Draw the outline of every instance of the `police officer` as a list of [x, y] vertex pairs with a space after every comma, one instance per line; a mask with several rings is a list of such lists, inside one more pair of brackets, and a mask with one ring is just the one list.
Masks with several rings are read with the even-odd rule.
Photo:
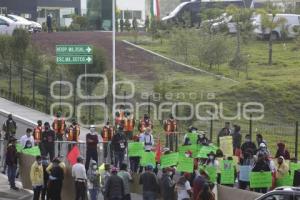
[[74, 143], [69, 144], [68, 147], [68, 152], [69, 150], [70, 152], [74, 145], [75, 146], [78, 141], [80, 133], [80, 127], [79, 125], [75, 119], [72, 119], [72, 121], [71, 125], [67, 128], [66, 135], [67, 141], [72, 142]]
[[135, 122], [133, 114], [132, 114], [128, 111], [125, 112], [124, 125], [124, 133], [127, 138], [127, 140], [132, 140], [133, 136], [133, 132], [135, 124]]
[[[57, 140], [59, 141], [63, 141], [63, 137], [65, 133], [66, 125], [65, 121], [63, 117], [61, 117], [61, 113], [60, 111], [56, 113], [56, 117], [53, 122], [52, 125], [52, 127], [55, 133], [56, 137]], [[58, 156], [60, 156], [61, 147], [61, 143], [59, 143], [58, 146]]]
[[90, 125], [90, 134], [89, 132], [86, 136], [86, 160], [85, 167], [87, 172], [88, 170], [90, 165], [90, 161], [91, 159], [97, 162], [98, 164], [98, 157], [97, 146], [99, 141], [98, 136], [96, 132], [96, 129], [94, 125]]
[[172, 151], [173, 151], [175, 136], [175, 135], [177, 131], [177, 123], [172, 114], [170, 114], [169, 117], [169, 119], [165, 120], [164, 124], [164, 128], [166, 136], [166, 146]]
[[138, 127], [138, 129], [140, 133], [144, 133], [147, 127], [150, 127], [148, 128], [153, 129], [153, 124], [151, 120], [152, 119], [150, 119], [148, 114], [144, 114], [144, 116], [140, 121]]
[[107, 161], [108, 151], [110, 155], [111, 164], [113, 164], [113, 152], [111, 142], [112, 138], [114, 134], [114, 130], [113, 126], [111, 126], [109, 121], [107, 121], [106, 125], [102, 128], [101, 135], [101, 136], [103, 140], [104, 159], [105, 164]]

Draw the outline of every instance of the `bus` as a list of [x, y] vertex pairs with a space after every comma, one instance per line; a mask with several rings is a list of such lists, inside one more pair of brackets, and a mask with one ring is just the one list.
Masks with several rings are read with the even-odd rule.
[[188, 13], [190, 16], [192, 25], [196, 25], [196, 24], [200, 25], [201, 21], [200, 15], [201, 11], [202, 10], [212, 8], [219, 8], [224, 9], [228, 6], [230, 5], [234, 5], [238, 7], [249, 7], [248, 0], [193, 0], [188, 2], [183, 2], [176, 7], [169, 15], [161, 19], [163, 20], [162, 21], [169, 23], [179, 23], [184, 21], [183, 18], [185, 13]]

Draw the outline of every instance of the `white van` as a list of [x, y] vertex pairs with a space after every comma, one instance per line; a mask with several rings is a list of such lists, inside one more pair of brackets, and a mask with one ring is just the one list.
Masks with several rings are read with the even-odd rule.
[[[268, 37], [271, 34], [272, 39], [275, 40], [282, 38], [283, 34], [282, 34], [285, 29], [287, 32], [287, 38], [292, 38], [296, 37], [298, 33], [297, 32], [296, 30], [299, 30], [300, 26], [300, 15], [292, 14], [277, 14], [274, 20], [276, 21], [280, 19], [281, 18], [285, 19], [285, 23], [282, 25], [278, 26], [274, 29], [273, 30], [267, 29], [263, 29], [261, 21], [261, 15], [257, 15], [252, 19], [254, 19], [253, 24], [255, 28], [254, 31], [257, 37], [262, 38]], [[272, 17], [270, 13], [269, 15], [270, 19]]]
[[12, 35], [14, 30], [18, 28], [23, 28], [25, 27], [21, 24], [17, 22], [15, 22], [12, 20], [4, 16], [1, 16], [0, 14], [0, 35], [6, 34], [7, 35]]
[[13, 21], [23, 23], [26, 28], [27, 29], [31, 32], [41, 32], [42, 28], [42, 27], [39, 23], [32, 21], [26, 19], [20, 16], [15, 15], [11, 14], [9, 14], [5, 17], [7, 17], [13, 20]]

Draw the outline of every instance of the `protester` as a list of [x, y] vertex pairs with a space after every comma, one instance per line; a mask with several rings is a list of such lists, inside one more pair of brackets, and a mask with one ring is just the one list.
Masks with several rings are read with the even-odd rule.
[[230, 127], [230, 122], [225, 122], [225, 127], [220, 130], [218, 134], [217, 144], [219, 145], [220, 143], [220, 137], [228, 136], [232, 134], [232, 131]]
[[206, 166], [210, 167], [214, 167], [216, 169], [217, 175], [217, 182], [220, 183], [220, 179], [221, 175], [220, 172], [221, 174], [220, 168], [220, 164], [218, 160], [216, 158], [216, 154], [212, 151], [207, 155], [208, 157], [208, 158], [205, 163]]
[[75, 184], [76, 197], [74, 198], [77, 200], [85, 200], [86, 193], [86, 189], [87, 177], [85, 167], [83, 163], [83, 159], [80, 155], [77, 159], [77, 163], [76, 164], [72, 166], [72, 177], [74, 178]]
[[[7, 120], [3, 123], [2, 130], [4, 133], [4, 137], [3, 146], [4, 150], [2, 155], [1, 155], [2, 157], [3, 167], [4, 165], [2, 173], [4, 174], [6, 173], [6, 169], [7, 167], [4, 161], [5, 161], [6, 152], [7, 146], [9, 142], [10, 137], [15, 136], [17, 128], [16, 122], [13, 119], [13, 118], [12, 114], [9, 114]], [[2, 137], [1, 133], [0, 135], [0, 139]]]
[[[268, 162], [266, 161], [265, 156], [264, 154], [258, 154], [257, 161], [256, 161], [252, 170], [252, 172], [270, 172], [271, 174], [271, 168]], [[266, 193], [268, 188], [255, 188], [255, 191], [261, 193]]]
[[215, 200], [215, 196], [213, 192], [212, 192], [209, 184], [207, 183], [205, 183], [198, 196], [197, 195], [197, 200]]
[[113, 158], [113, 149], [111, 144], [112, 138], [114, 134], [114, 130], [113, 126], [111, 126], [109, 121], [107, 121], [105, 126], [103, 127], [101, 132], [101, 136], [103, 140], [103, 153], [104, 163], [108, 162], [107, 158], [109, 153], [110, 158], [110, 162], [112, 165], [114, 161]]
[[117, 168], [113, 167], [111, 171], [111, 175], [108, 180], [105, 187], [105, 195], [108, 200], [123, 200], [125, 195], [124, 183], [123, 182], [122, 178], [117, 175], [118, 171], [117, 172]]
[[281, 142], [277, 144], [278, 149], [277, 150], [275, 157], [275, 158], [279, 158], [281, 156], [286, 160], [290, 160], [290, 154], [288, 150], [286, 150], [285, 145], [285, 144]]
[[240, 155], [241, 148], [241, 144], [242, 136], [240, 132], [241, 131], [241, 127], [238, 125], [234, 125], [234, 130], [232, 134], [233, 142], [233, 151], [234, 155], [239, 157]]
[[80, 127], [76, 120], [74, 119], [72, 119], [72, 124], [67, 128], [66, 135], [67, 141], [72, 142], [73, 142], [72, 144], [68, 144], [68, 151], [70, 152], [75, 145], [78, 145], [75, 143], [78, 143], [79, 139], [80, 131]]
[[[240, 159], [240, 168], [243, 167], [245, 167], [249, 169], [249, 171], [243, 172], [249, 174], [250, 172], [251, 167], [253, 166], [255, 161], [254, 160], [253, 154], [252, 150], [249, 149], [243, 153], [243, 157], [241, 158]], [[240, 179], [242, 178], [241, 175], [243, 175], [241, 171], [240, 170], [239, 183], [239, 188], [245, 190], [250, 184], [249, 178], [244, 179]]]
[[42, 161], [43, 173], [43, 180], [44, 178], [43, 183], [44, 183], [43, 188], [41, 194], [41, 200], [44, 200], [49, 199], [47, 192], [48, 183], [49, 179], [49, 175], [47, 171], [46, 170], [49, 165], [49, 159], [47, 157], [43, 156], [40, 158], [42, 159], [41, 163]]
[[107, 199], [105, 195], [106, 191], [106, 187], [109, 177], [111, 176], [110, 171], [110, 164], [105, 164], [104, 167], [104, 173], [101, 173], [100, 175], [101, 179], [100, 186], [101, 192], [104, 197], [104, 200], [108, 200]]
[[288, 175], [289, 175], [289, 167], [285, 161], [284, 157], [282, 156], [281, 156], [277, 158], [276, 169], [276, 179], [280, 179]]
[[176, 182], [175, 190], [177, 193], [177, 200], [190, 200], [190, 199], [192, 196], [192, 189], [189, 181], [188, 180], [190, 176], [190, 174], [188, 173], [184, 173], [184, 175], [180, 177], [177, 183]]
[[11, 189], [16, 190], [20, 190], [18, 189], [20, 188], [16, 187], [15, 182], [17, 168], [18, 160], [18, 155], [16, 147], [16, 143], [17, 139], [15, 137], [11, 136], [9, 140], [9, 143], [7, 147], [6, 153], [6, 157], [7, 173], [8, 179], [10, 186]]
[[98, 155], [97, 146], [99, 141], [98, 136], [96, 132], [96, 129], [94, 125], [90, 125], [90, 134], [89, 132], [86, 136], [86, 159], [85, 168], [87, 172], [88, 170], [90, 165], [90, 161], [91, 159], [97, 162], [98, 164]]
[[209, 145], [209, 140], [206, 136], [206, 133], [204, 132], [200, 132], [200, 133], [197, 140], [197, 144], [203, 145], [207, 145], [205, 146]]
[[55, 142], [54, 144], [55, 139], [55, 135], [54, 131], [50, 129], [50, 124], [47, 122], [45, 122], [44, 125], [44, 131], [42, 133], [42, 139], [41, 143], [42, 149], [42, 153], [41, 151], [42, 156], [48, 156], [49, 153], [50, 159], [50, 160], [54, 160], [53, 159], [55, 155]]
[[245, 142], [242, 144], [241, 149], [242, 153], [242, 157], [245, 157], [245, 153], [252, 153], [250, 154], [255, 155], [257, 150], [257, 148], [254, 142], [251, 141], [251, 137], [248, 133], [245, 137]]
[[26, 134], [24, 135], [20, 138], [20, 142], [23, 148], [25, 148], [25, 146], [28, 148], [30, 148], [34, 146], [34, 139], [32, 135], [31, 136], [32, 129], [28, 128], [26, 130]]
[[174, 190], [175, 184], [171, 177], [173, 173], [171, 169], [169, 168], [165, 168], [161, 170], [163, 171], [162, 177], [160, 183], [161, 181], [161, 186], [162, 192], [161, 190], [162, 194], [163, 200], [174, 200], [175, 198]]
[[193, 181], [193, 200], [198, 200], [200, 195], [201, 195], [201, 191], [203, 190], [204, 186], [207, 182], [207, 179], [202, 174], [198, 174], [198, 176], [197, 174]]
[[127, 170], [127, 164], [123, 163], [122, 162], [120, 169], [119, 173], [118, 171], [118, 177], [119, 175], [122, 179], [124, 184], [124, 192], [125, 196], [124, 196], [123, 200], [131, 200], [130, 189], [130, 182], [134, 181], [133, 180], [132, 177], [128, 171]]
[[62, 188], [64, 177], [64, 171], [62, 167], [60, 165], [61, 161], [57, 158], [56, 158], [52, 161], [52, 165], [47, 168], [47, 171], [49, 168], [49, 180], [47, 193], [50, 200], [62, 200], [61, 195]]
[[144, 143], [144, 148], [146, 152], [150, 152], [154, 146], [154, 137], [153, 137], [151, 128], [147, 127], [145, 130], [145, 132], [140, 135], [140, 139], [139, 141], [143, 143]]
[[151, 165], [149, 165], [145, 167], [145, 171], [140, 177], [139, 184], [143, 186], [143, 200], [156, 200], [157, 197], [159, 193], [159, 186], [158, 181], [155, 174], [153, 172], [153, 166]]
[[128, 140], [132, 140], [133, 138], [133, 133], [135, 125], [135, 120], [133, 114], [132, 115], [129, 111], [125, 111], [124, 124], [124, 133], [127, 139]]
[[126, 147], [127, 147], [127, 141], [125, 136], [123, 132], [123, 128], [124, 127], [120, 126], [117, 131], [115, 135], [113, 136], [112, 140], [112, 144], [115, 160], [115, 167], [120, 167], [124, 160]]
[[100, 172], [99, 174], [97, 164], [96, 162], [92, 160], [90, 166], [90, 168], [87, 175], [88, 181], [88, 188], [90, 196], [90, 200], [96, 200], [98, 199], [98, 195], [100, 190]]
[[164, 129], [166, 137], [166, 147], [167, 147], [172, 151], [174, 150], [175, 136], [175, 135], [177, 131], [177, 123], [172, 114], [170, 114], [168, 119], [164, 121]]
[[264, 143], [267, 147], [267, 144], [265, 140], [264, 140], [262, 135], [258, 133], [257, 135], [256, 133], [256, 138], [257, 146], [259, 147], [261, 143]]
[[42, 164], [42, 160], [41, 156], [36, 156], [36, 161], [32, 164], [30, 172], [30, 178], [33, 189], [34, 194], [33, 196], [33, 200], [39, 200], [43, 189], [44, 183], [44, 172]]
[[257, 157], [259, 154], [263, 154], [267, 159], [270, 155], [270, 153], [267, 148], [266, 144], [262, 142], [262, 144], [261, 142], [257, 151]]
[[[139, 168], [140, 156], [131, 156], [129, 157], [130, 165], [130, 169], [132, 173], [137, 173]], [[139, 137], [133, 137], [133, 142], [139, 142]]]

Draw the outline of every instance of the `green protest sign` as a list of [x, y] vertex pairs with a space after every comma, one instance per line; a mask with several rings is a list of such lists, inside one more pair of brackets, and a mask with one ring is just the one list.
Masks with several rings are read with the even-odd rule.
[[128, 156], [131, 157], [141, 157], [143, 152], [144, 152], [144, 143], [136, 142], [130, 142], [132, 143], [128, 143]]
[[185, 155], [186, 152], [191, 151], [192, 153], [192, 157], [196, 157], [198, 152], [198, 146], [195, 144], [193, 145], [179, 146], [178, 150], [180, 155]]
[[22, 151], [23, 154], [25, 154], [33, 156], [37, 156], [41, 155], [40, 150], [38, 146], [35, 146], [35, 147], [24, 149]]
[[178, 159], [178, 153], [170, 153], [172, 154], [167, 154], [162, 156], [161, 159], [161, 163], [160, 163], [162, 168], [164, 168], [172, 166], [177, 165]]
[[140, 164], [142, 165], [140, 166], [146, 166], [150, 164], [154, 166], [156, 165], [155, 158], [155, 153], [153, 152], [143, 152], [142, 155]]
[[208, 166], [204, 165], [206, 166], [200, 166], [200, 169], [205, 171], [208, 175], [209, 176], [209, 180], [214, 183], [217, 182], [217, 171], [216, 167], [212, 166]]
[[209, 154], [212, 150], [215, 154], [216, 152], [216, 150], [214, 146], [202, 146], [200, 147], [202, 148], [198, 149], [198, 153], [196, 157], [199, 158], [208, 158], [207, 154]]
[[192, 173], [194, 168], [194, 159], [192, 158], [187, 158], [183, 156], [179, 156], [178, 160], [177, 171], [183, 172], [187, 172]]
[[187, 136], [190, 140], [191, 144], [197, 144], [198, 136], [198, 134], [196, 133], [187, 133]]
[[272, 186], [272, 176], [271, 172], [251, 172], [250, 175], [250, 188], [268, 188]]
[[21, 144], [17, 143], [16, 146], [17, 153], [18, 151], [20, 153], [21, 152], [23, 148]]
[[221, 184], [234, 184], [235, 180], [235, 170], [233, 161], [226, 160], [222, 160], [220, 164], [221, 172]]
[[277, 187], [284, 186], [293, 186], [293, 180], [291, 176], [289, 175], [291, 174], [288, 174], [281, 178], [276, 180], [276, 185]]

